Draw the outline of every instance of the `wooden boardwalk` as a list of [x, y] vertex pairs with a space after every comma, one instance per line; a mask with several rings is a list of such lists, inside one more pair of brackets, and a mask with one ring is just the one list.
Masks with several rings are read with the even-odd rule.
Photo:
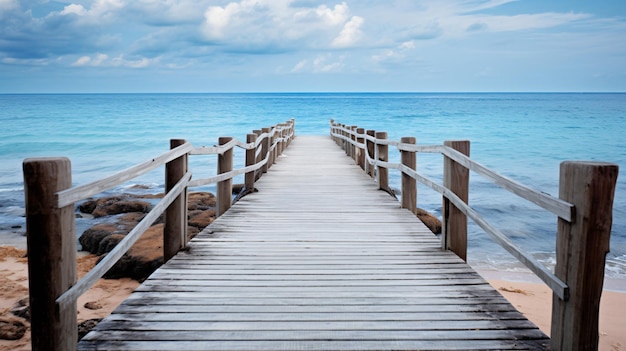
[[80, 350], [386, 350], [467, 349], [546, 349], [549, 339], [525, 318], [482, 278], [454, 254], [441, 250], [439, 240], [409, 211], [401, 209], [397, 201], [381, 190], [327, 137], [299, 136], [257, 185], [259, 192], [246, 196], [192, 241], [188, 252], [182, 252], [160, 268], [105, 320], [78, 344]]

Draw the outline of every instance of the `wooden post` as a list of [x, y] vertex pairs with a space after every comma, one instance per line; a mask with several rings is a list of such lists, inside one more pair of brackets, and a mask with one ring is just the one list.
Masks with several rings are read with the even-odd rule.
[[288, 124], [281, 124], [279, 125], [283, 128], [282, 129], [280, 133], [281, 140], [280, 144], [281, 144], [280, 148], [280, 152], [279, 155], [282, 155], [286, 147], [286, 143], [287, 145], [285, 138], [287, 134], [287, 130]]
[[[408, 209], [413, 213], [415, 213], [416, 209], [417, 191], [416, 180], [402, 172], [402, 197], [401, 201], [402, 207]], [[411, 169], [416, 171], [416, 152], [401, 151], [401, 160], [402, 164]], [[401, 137], [401, 143], [406, 144], [416, 144], [416, 137]]]
[[[262, 151], [263, 145], [261, 142], [258, 146], [256, 151], [261, 150], [261, 151], [257, 157], [256, 155], [255, 162], [256, 163], [260, 162], [263, 159], [264, 155]], [[263, 166], [255, 171], [255, 181], [259, 180], [263, 172], [263, 170], [262, 172]], [[258, 137], [263, 133], [262, 130], [253, 130], [253, 133], [257, 136], [256, 140], [258, 140]]]
[[293, 140], [294, 140], [296, 135], [295, 133], [295, 129], [296, 125], [295, 122], [295, 118], [292, 118], [290, 121], [290, 132], [291, 136], [289, 139], [287, 146], [289, 146]]
[[[366, 152], [370, 159], [373, 159], [375, 155], [374, 144], [375, 143], [367, 139], [366, 144]], [[365, 161], [365, 169], [366, 173], [372, 177], [374, 177], [374, 169], [368, 161]], [[368, 130], [367, 129], [366, 134], [371, 137], [375, 137], [375, 131], [373, 130]]]
[[[389, 191], [388, 178], [388, 169], [379, 165], [377, 173], [378, 179], [379, 189]], [[384, 144], [377, 144], [376, 146], [378, 150], [378, 160], [386, 162], [388, 161], [388, 145]], [[382, 140], [387, 139], [387, 132], [375, 132], [376, 139], [380, 139]]]
[[[218, 182], [217, 187], [217, 216], [221, 216], [223, 214], [230, 208], [232, 201], [232, 177], [230, 179]], [[225, 151], [222, 155], [218, 155], [217, 173], [220, 174], [226, 173], [232, 171], [233, 167], [233, 149]], [[231, 141], [233, 137], [220, 137], [218, 140], [219, 145], [223, 145]]]
[[[275, 140], [275, 134], [276, 130], [275, 127], [271, 127], [273, 128], [270, 128], [270, 132], [271, 136], [269, 138], [269, 150], [271, 150], [269, 153], [269, 157], [267, 165], [269, 170], [274, 163], [276, 158], [276, 152], [277, 148], [274, 144]], [[272, 146], [274, 146], [273, 148], [272, 150]]]
[[364, 128], [358, 128], [356, 129], [357, 137], [356, 135], [356, 140], [358, 144], [364, 147], [364, 149], [360, 149], [359, 146], [355, 147], [357, 164], [364, 170], [365, 170], [365, 153], [367, 149], [364, 143], [365, 141], [364, 137], [363, 136], [365, 132]]
[[76, 300], [63, 309], [55, 303], [56, 299], [76, 283], [76, 240], [74, 220], [74, 205], [69, 205], [58, 209], [56, 193], [71, 187], [71, 164], [68, 158], [38, 158], [24, 160], [23, 167], [25, 194], [26, 223], [28, 254], [28, 264], [31, 325], [31, 346], [34, 351], [51, 351], [76, 350], [77, 336], [77, 313]]
[[[345, 153], [349, 156], [349, 143], [344, 138], [343, 143], [343, 148]], [[342, 128], [342, 134], [346, 139], [348, 136], [348, 134], [345, 128], [347, 128], [348, 127], [344, 124], [342, 124], [341, 127], [344, 128], [343, 130]]]
[[[255, 173], [256, 172], [252, 171], [245, 174], [245, 188], [251, 191], [255, 190], [254, 189], [255, 177]], [[256, 162], [256, 148], [246, 150], [246, 166], [253, 166]], [[257, 139], [257, 134], [247, 134], [247, 143], [255, 143]]]
[[[163, 242], [164, 262], [166, 262], [175, 255], [178, 251], [186, 246], [187, 240], [187, 188], [185, 187], [184, 191], [167, 207], [165, 214]], [[187, 172], [188, 168], [188, 156], [186, 154], [178, 158], [167, 163], [165, 169], [165, 190], [167, 194]], [[170, 139], [170, 150], [186, 143], [187, 141], [183, 139]]]
[[283, 124], [278, 124], [276, 127], [278, 138], [277, 136], [276, 154], [276, 158], [277, 160], [281, 154], [282, 156], [283, 146], [283, 141], [282, 139], [284, 135]]
[[[267, 162], [263, 165], [261, 169], [262, 173], [267, 173], [267, 172], [269, 168], [270, 156], [268, 153], [270, 145], [270, 138], [268, 135], [262, 142], [261, 147], [262, 145], [262, 150], [261, 154], [263, 158], [267, 158]], [[272, 130], [269, 128], [263, 128], [261, 132], [269, 134]]]
[[335, 143], [337, 143], [337, 139], [334, 135], [333, 137], [333, 133], [335, 130], [335, 124], [334, 119], [330, 119], [330, 135], [332, 139]]
[[551, 350], [597, 350], [599, 338], [598, 322], [600, 301], [603, 285], [606, 254], [609, 250], [610, 233], [612, 224], [612, 213], [615, 188], [619, 169], [617, 164], [595, 162], [562, 162], [560, 168], [560, 199], [574, 204], [576, 211], [572, 223], [559, 218], [556, 248], [556, 259], [555, 274], [569, 286], [569, 299], [562, 300], [553, 293], [553, 300], [551, 334]]
[[[443, 197], [442, 216], [443, 220], [441, 241], [443, 250], [451, 250], [458, 256], [465, 261], [467, 260], [467, 227], [468, 225], [467, 216], [464, 214], [445, 197]], [[451, 159], [444, 156], [443, 185], [450, 190], [466, 203], [468, 202], [469, 186], [469, 170]], [[444, 145], [452, 148], [467, 156], [470, 156], [470, 142], [466, 140], [462, 141], [445, 141]]]
[[351, 156], [350, 151], [351, 144], [349, 143], [347, 139], [351, 139], [350, 138], [350, 135], [348, 131], [349, 127], [350, 126], [344, 125], [345, 130], [344, 131], [344, 136], [346, 139], [344, 139], [344, 147], [346, 155], [350, 157]]
[[350, 133], [350, 138], [352, 141], [352, 143], [350, 143], [350, 156], [355, 162], [356, 164], [357, 158], [357, 148], [353, 143], [357, 142], [356, 141], [356, 137], [355, 133], [356, 133], [357, 126], [350, 126], [351, 134]]

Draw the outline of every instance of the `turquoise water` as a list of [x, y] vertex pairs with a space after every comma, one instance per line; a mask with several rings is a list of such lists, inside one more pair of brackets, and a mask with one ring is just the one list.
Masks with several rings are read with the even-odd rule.
[[[156, 94], [0, 95], [0, 244], [24, 232], [24, 213], [21, 164], [24, 158], [44, 156], [68, 156], [72, 162], [74, 183], [80, 184], [97, 179], [151, 158], [167, 150], [170, 138], [185, 138], [197, 146], [216, 144], [218, 136], [232, 136], [243, 140], [247, 132], [295, 118], [297, 134], [328, 134], [328, 121], [332, 118], [342, 123], [388, 132], [390, 137], [415, 136], [420, 144], [440, 144], [445, 140], [470, 139], [472, 158], [498, 172], [543, 192], [558, 196], [559, 162], [566, 160], [598, 160], [619, 163], [620, 171], [615, 199], [611, 251], [608, 257], [607, 276], [626, 280], [626, 148], [623, 141], [626, 134], [626, 94], [505, 94], [319, 93], [274, 94]], [[500, 190], [473, 173], [470, 188], [470, 204], [517, 243], [549, 265], [553, 264], [556, 218], [537, 207]], [[516, 270], [518, 266], [508, 254], [498, 247], [476, 226], [470, 223], [469, 261], [479, 267]], [[432, 178], [441, 180], [441, 155], [419, 154], [417, 170]], [[420, 185], [417, 205], [440, 216], [441, 197]], [[134, 182], [149, 186], [148, 192], [159, 192], [163, 185], [163, 172], [159, 169]], [[190, 164], [195, 173], [207, 177], [215, 172], [215, 159], [194, 159]], [[399, 187], [399, 175], [391, 173], [392, 186]], [[133, 184], [127, 184], [112, 192], [128, 191]], [[79, 220], [78, 225], [89, 225]]]

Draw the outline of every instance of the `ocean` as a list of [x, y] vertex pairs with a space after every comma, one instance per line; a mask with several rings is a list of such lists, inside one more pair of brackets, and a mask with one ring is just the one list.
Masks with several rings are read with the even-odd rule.
[[[81, 184], [98, 179], [154, 157], [168, 150], [170, 138], [188, 139], [196, 146], [216, 144], [219, 136], [230, 136], [243, 140], [250, 131], [296, 118], [296, 134], [328, 135], [330, 118], [342, 123], [387, 132], [391, 140], [413, 135], [421, 145], [441, 144], [446, 140], [471, 140], [471, 158], [495, 171], [548, 194], [558, 196], [559, 163], [566, 160], [592, 160], [618, 163], [620, 170], [615, 197], [610, 253], [607, 257], [607, 277], [626, 281], [626, 147], [626, 93], [590, 93], [225, 93], [221, 94], [8, 94], [0, 96], [0, 245], [25, 245], [24, 202], [22, 163], [26, 157], [67, 156], [72, 162], [74, 184]], [[469, 204], [509, 236], [513, 241], [549, 266], [553, 266], [557, 217], [504, 191], [478, 175], [471, 174]], [[478, 268], [514, 272], [522, 269], [515, 259], [498, 246], [477, 226], [470, 222], [468, 262]], [[107, 195], [129, 191], [159, 192], [163, 190], [163, 172], [162, 168], [111, 191]], [[442, 177], [442, 156], [435, 154], [418, 154], [418, 171], [440, 183]], [[418, 207], [441, 216], [441, 196], [422, 185], [418, 185]], [[215, 159], [192, 159], [190, 166], [195, 173], [207, 177], [215, 173]], [[77, 222], [77, 235], [93, 223], [80, 218]], [[390, 186], [400, 188], [400, 176], [392, 171], [390, 175]], [[237, 152], [236, 166], [243, 163], [242, 152]], [[399, 159], [399, 154], [391, 152], [392, 161]], [[142, 185], [143, 190], [136, 190], [135, 185]]]

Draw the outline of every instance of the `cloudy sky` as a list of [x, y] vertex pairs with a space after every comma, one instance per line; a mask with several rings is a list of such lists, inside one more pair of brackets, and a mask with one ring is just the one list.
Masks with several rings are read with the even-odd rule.
[[57, 1], [35, 0], [0, 0], [0, 93], [23, 92], [207, 92], [328, 91], [626, 91], [626, 6], [623, 0], [228, 0], [84, 0]]

